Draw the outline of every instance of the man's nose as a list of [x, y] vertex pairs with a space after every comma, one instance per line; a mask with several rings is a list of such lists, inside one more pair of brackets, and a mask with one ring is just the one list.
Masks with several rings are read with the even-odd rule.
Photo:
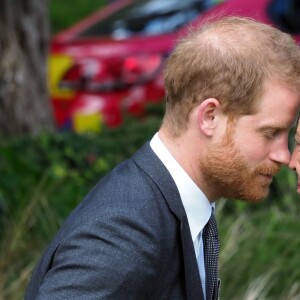
[[291, 156], [290, 152], [288, 148], [287, 142], [285, 142], [278, 145], [277, 145], [276, 149], [272, 152], [271, 157], [272, 160], [277, 162], [283, 165], [287, 165], [289, 164], [291, 160]]

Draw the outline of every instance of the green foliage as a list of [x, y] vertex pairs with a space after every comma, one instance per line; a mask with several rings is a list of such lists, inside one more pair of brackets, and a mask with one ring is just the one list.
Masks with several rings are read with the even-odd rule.
[[76, 0], [68, 1], [54, 0], [50, 0], [49, 2], [50, 22], [51, 32], [55, 33], [71, 25], [99, 9], [108, 1], [104, 0]]
[[127, 121], [125, 126], [115, 129], [106, 129], [99, 135], [91, 133], [85, 134], [76, 134], [71, 132], [52, 134], [44, 133], [36, 137], [25, 137], [3, 141], [0, 148], [0, 166], [3, 176], [0, 177], [0, 190], [2, 209], [10, 211], [16, 206], [23, 205], [27, 203], [31, 188], [37, 185], [40, 179], [44, 177], [46, 190], [51, 194], [54, 185], [55, 195], [53, 203], [63, 209], [68, 208], [78, 202], [91, 186], [119, 162], [127, 158], [148, 139], [152, 136], [155, 129], [159, 127], [160, 119], [153, 117], [143, 121]]
[[217, 218], [219, 222], [219, 228], [221, 240], [220, 273], [222, 280], [222, 299], [239, 300], [255, 299], [260, 300], [266, 299], [285, 300], [300, 299], [300, 263], [298, 257], [298, 250], [300, 246], [299, 229], [300, 231], [299, 214], [297, 211], [297, 203], [295, 198], [293, 203], [295, 209], [290, 211], [279, 209], [275, 202], [267, 207], [258, 209], [250, 212], [245, 209], [240, 209], [240, 214], [228, 214], [225, 209], [229, 202], [224, 200], [217, 205]]

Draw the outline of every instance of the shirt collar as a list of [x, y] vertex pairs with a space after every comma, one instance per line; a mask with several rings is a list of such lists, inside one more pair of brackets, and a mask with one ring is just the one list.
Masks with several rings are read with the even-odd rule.
[[159, 137], [158, 133], [156, 133], [150, 142], [150, 146], [168, 170], [170, 173], [178, 189], [184, 207], [186, 212], [191, 233], [193, 241], [195, 241], [201, 231], [208, 221], [211, 215], [213, 205], [210, 203], [205, 195], [179, 164], [171, 154], [162, 142]]

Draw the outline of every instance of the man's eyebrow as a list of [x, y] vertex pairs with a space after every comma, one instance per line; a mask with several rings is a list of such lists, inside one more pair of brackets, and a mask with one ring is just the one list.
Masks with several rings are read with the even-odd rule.
[[274, 125], [264, 125], [258, 128], [259, 131], [272, 130], [280, 131], [284, 131], [288, 129], [287, 127], [280, 125], [272, 124]]

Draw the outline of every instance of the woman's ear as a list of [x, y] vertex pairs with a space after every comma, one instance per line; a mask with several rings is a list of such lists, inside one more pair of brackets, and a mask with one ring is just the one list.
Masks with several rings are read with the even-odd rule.
[[198, 126], [202, 133], [207, 136], [212, 136], [219, 121], [220, 116], [222, 113], [220, 104], [218, 100], [214, 98], [210, 98], [205, 100], [198, 106], [198, 115], [197, 113]]

